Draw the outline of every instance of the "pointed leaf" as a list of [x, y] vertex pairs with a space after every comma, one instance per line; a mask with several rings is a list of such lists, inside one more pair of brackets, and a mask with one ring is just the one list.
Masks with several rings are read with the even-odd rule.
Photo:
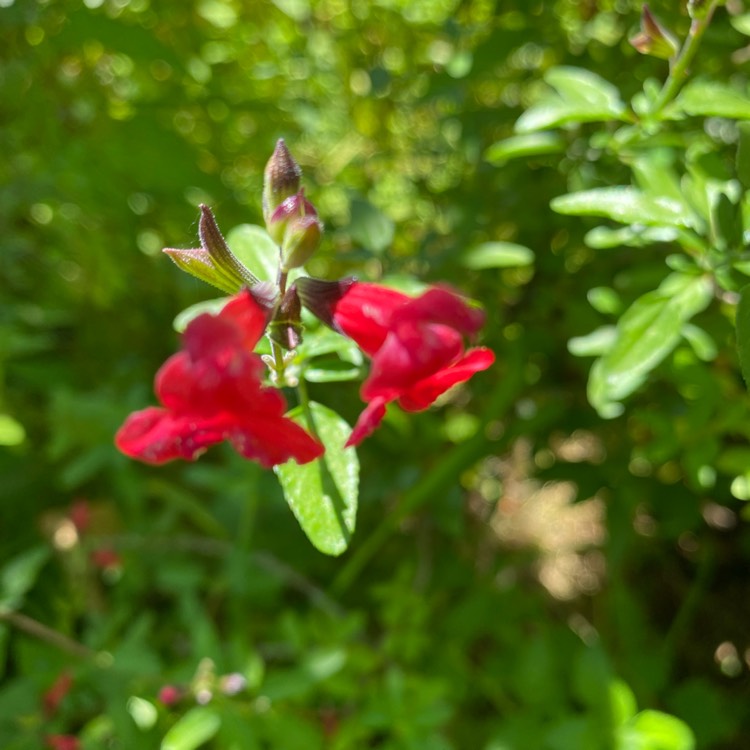
[[210, 740], [217, 734], [221, 725], [221, 716], [214, 710], [207, 707], [197, 707], [190, 710], [179, 719], [168, 731], [161, 744], [161, 750], [194, 750]]
[[584, 336], [574, 337], [569, 340], [567, 345], [569, 352], [575, 356], [601, 356], [610, 350], [614, 344], [617, 338], [617, 330], [615, 326], [611, 325], [601, 327]]
[[567, 124], [605, 120], [626, 120], [626, 109], [617, 88], [596, 74], [584, 69], [562, 66], [548, 70], [544, 80], [555, 90], [524, 112], [515, 124], [516, 133], [526, 133]]
[[712, 296], [711, 280], [702, 276], [691, 276], [675, 273], [668, 277], [657, 290], [647, 293], [635, 301], [620, 319], [617, 328], [617, 340], [610, 350], [595, 363], [589, 376], [588, 393], [591, 404], [604, 416], [611, 416], [620, 409], [615, 404], [629, 395], [643, 383], [648, 375], [674, 349], [681, 337], [684, 324], [709, 304]]
[[232, 252], [243, 265], [262, 281], [276, 281], [280, 259], [280, 252], [279, 248], [263, 227], [255, 225], [243, 224], [235, 227], [226, 234], [226, 241]]
[[495, 143], [486, 150], [484, 156], [487, 161], [496, 166], [501, 166], [509, 160], [522, 157], [548, 154], [561, 152], [565, 146], [565, 141], [559, 134], [547, 132], [535, 132], [510, 137]]
[[691, 226], [694, 218], [684, 205], [670, 198], [647, 196], [635, 188], [624, 186], [597, 188], [559, 196], [551, 201], [551, 208], [558, 213], [569, 215], [585, 215], [604, 216], [625, 224], [663, 225], [680, 227]]
[[240, 277], [233, 276], [231, 272], [216, 267], [207, 250], [200, 248], [184, 249], [166, 248], [162, 251], [182, 270], [199, 279], [229, 294], [234, 294], [241, 288], [243, 281]]
[[310, 402], [310, 415], [305, 415], [300, 406], [289, 415], [316, 435], [327, 449], [323, 457], [315, 461], [301, 466], [292, 461], [275, 467], [285, 498], [305, 533], [316, 548], [325, 554], [338, 555], [345, 551], [355, 528], [359, 479], [359, 463], [355, 449], [343, 447], [351, 432], [351, 427], [335, 412], [315, 402]]
[[20, 608], [26, 595], [34, 585], [42, 568], [49, 558], [50, 552], [47, 547], [35, 547], [20, 554], [5, 564], [0, 573], [0, 611], [10, 611]]
[[595, 249], [606, 249], [623, 246], [642, 247], [656, 243], [664, 242], [668, 243], [676, 240], [679, 234], [677, 229], [670, 227], [646, 227], [642, 225], [632, 225], [614, 229], [602, 226], [592, 229], [585, 235], [584, 240], [587, 245]]
[[483, 243], [467, 251], [461, 258], [461, 263], [464, 267], [475, 270], [481, 270], [491, 268], [501, 268], [530, 265], [534, 260], [534, 252], [526, 247], [515, 243], [498, 241]]

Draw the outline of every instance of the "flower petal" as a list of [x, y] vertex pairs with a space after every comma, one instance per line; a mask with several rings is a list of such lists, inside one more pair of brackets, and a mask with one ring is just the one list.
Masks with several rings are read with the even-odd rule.
[[335, 305], [333, 317], [337, 329], [356, 342], [365, 353], [371, 356], [381, 347], [390, 329], [391, 317], [398, 308], [409, 302], [410, 298], [406, 295], [386, 287], [373, 284], [359, 283], [353, 285]]
[[445, 287], [436, 287], [429, 290], [416, 299], [409, 300], [407, 304], [394, 311], [391, 321], [392, 327], [404, 321], [446, 325], [465, 334], [474, 334], [483, 326], [486, 317], [482, 310], [470, 306], [458, 295]]
[[449, 327], [440, 325], [421, 326], [405, 323], [387, 335], [383, 345], [374, 356], [370, 375], [363, 385], [361, 393], [363, 399], [368, 401], [379, 396], [389, 401], [396, 398], [436, 372], [448, 367], [462, 354], [463, 346], [461, 334]]
[[287, 417], [270, 419], [254, 419], [251, 425], [239, 426], [229, 437], [233, 446], [241, 456], [257, 461], [265, 468], [284, 463], [292, 458], [299, 464], [305, 464], [323, 455], [325, 448], [300, 426]]
[[490, 367], [495, 359], [494, 353], [483, 346], [467, 351], [464, 357], [450, 366], [435, 373], [431, 376], [421, 381], [399, 398], [398, 403], [405, 411], [419, 411], [427, 408], [442, 394], [454, 385], [468, 380], [476, 373]]
[[357, 446], [366, 438], [374, 432], [380, 424], [386, 413], [386, 399], [376, 398], [369, 403], [360, 415], [351, 434], [346, 443], [345, 447]]

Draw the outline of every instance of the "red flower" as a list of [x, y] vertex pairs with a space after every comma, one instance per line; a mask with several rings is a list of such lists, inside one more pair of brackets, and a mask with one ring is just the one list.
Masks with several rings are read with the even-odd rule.
[[52, 750], [79, 750], [81, 746], [78, 738], [71, 735], [47, 735], [45, 738], [45, 745]]
[[151, 407], [131, 414], [115, 436], [116, 445], [125, 454], [149, 463], [159, 464], [178, 458], [194, 460], [213, 444], [227, 439], [242, 456], [257, 461], [267, 468], [293, 458], [302, 465], [322, 455], [324, 448], [301, 427], [284, 415], [286, 404], [280, 391], [262, 386], [263, 362], [253, 351], [267, 324], [267, 315], [246, 289], [232, 299], [218, 315], [203, 314], [191, 321], [183, 336], [183, 350], [169, 358], [155, 376], [155, 392], [165, 408]]
[[428, 408], [438, 397], [452, 386], [467, 380], [475, 373], [487, 369], [494, 361], [494, 354], [488, 348], [481, 347], [464, 351], [463, 337], [476, 333], [484, 323], [483, 312], [466, 304], [459, 296], [444, 288], [432, 288], [416, 299], [391, 289], [373, 284], [350, 282], [322, 282], [310, 279], [298, 279], [296, 283], [303, 303], [322, 320], [353, 340], [373, 359], [371, 371], [361, 390], [361, 396], [368, 404], [358, 420], [346, 445], [357, 445], [376, 429], [384, 416], [386, 404], [395, 400], [406, 411], [418, 411]]

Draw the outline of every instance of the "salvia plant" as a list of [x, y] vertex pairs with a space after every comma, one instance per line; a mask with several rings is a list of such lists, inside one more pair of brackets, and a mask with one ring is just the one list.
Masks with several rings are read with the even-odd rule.
[[[750, 130], [744, 120], [750, 119], [750, 99], [741, 89], [703, 77], [689, 78], [701, 41], [721, 0], [691, 0], [686, 5], [692, 24], [682, 42], [643, 4], [640, 29], [629, 41], [638, 52], [668, 61], [668, 75], [663, 83], [648, 78], [641, 90], [626, 103], [619, 89], [591, 70], [565, 66], [549, 69], [544, 77], [549, 89], [515, 122], [516, 135], [492, 145], [487, 158], [498, 165], [514, 157], [565, 152], [573, 142], [581, 149], [581, 125], [595, 123], [584, 146], [589, 156], [613, 157], [632, 172], [632, 184], [578, 189], [554, 199], [550, 207], [559, 214], [604, 217], [621, 226], [598, 226], [587, 233], [585, 243], [594, 250], [667, 244], [672, 247], [659, 286], [633, 301], [616, 322], [568, 342], [572, 355], [597, 357], [589, 374], [588, 399], [602, 418], [615, 418], [624, 412], [623, 402], [640, 387], [681, 341], [687, 341], [702, 360], [714, 359], [717, 350], [710, 336], [691, 321], [714, 301], [738, 306], [737, 321], [739, 355], [746, 379], [750, 373], [750, 289], [743, 280], [750, 274], [746, 242], [750, 228]], [[619, 313], [623, 302], [612, 287], [597, 287], [589, 291], [589, 301], [601, 313]], [[707, 126], [703, 132], [679, 129], [679, 124], [701, 117]], [[720, 154], [727, 141], [736, 145], [736, 158], [732, 167]], [[718, 139], [710, 133], [718, 118], [729, 125]]]
[[[209, 207], [201, 205], [198, 248], [164, 250], [181, 269], [233, 296], [192, 308], [179, 317], [183, 349], [168, 359], [156, 375], [155, 391], [161, 405], [132, 413], [117, 433], [116, 444], [123, 453], [148, 463], [161, 464], [176, 459], [195, 460], [211, 445], [227, 440], [239, 454], [275, 471], [287, 501], [308, 538], [322, 552], [336, 555], [345, 550], [355, 526], [359, 479], [356, 447], [380, 425], [391, 402], [411, 413], [429, 408], [445, 391], [493, 365], [494, 353], [485, 347], [466, 348], [465, 339], [476, 336], [484, 322], [484, 312], [446, 286], [430, 287], [416, 298], [379, 284], [359, 282], [355, 279], [325, 280], [305, 276], [302, 268], [319, 246], [324, 227], [301, 185], [301, 169], [280, 139], [265, 169], [263, 195], [264, 234], [259, 227], [253, 245], [254, 258], [241, 259], [226, 242]], [[359, 377], [364, 354], [372, 363], [360, 392], [366, 404], [353, 429], [333, 410], [308, 398], [305, 381], [345, 381]], [[284, 387], [297, 389], [298, 405], [288, 413]], [[327, 369], [320, 359], [335, 354], [335, 363]]]

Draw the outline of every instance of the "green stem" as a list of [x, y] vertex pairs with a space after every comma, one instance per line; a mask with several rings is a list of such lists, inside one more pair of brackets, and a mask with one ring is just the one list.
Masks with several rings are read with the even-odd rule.
[[[271, 340], [272, 355], [274, 362], [274, 370], [276, 374], [278, 385], [283, 386], [285, 382], [284, 375], [285, 368], [284, 355], [281, 346], [276, 342]], [[285, 293], [288, 274], [279, 267], [278, 280], [278, 286], [279, 300], [283, 299]]]
[[677, 95], [687, 79], [688, 69], [699, 47], [702, 37], [711, 21], [714, 12], [722, 0], [711, 0], [709, 7], [704, 16], [693, 20], [687, 37], [671, 67], [670, 73], [661, 90], [650, 115], [656, 118], [663, 110]]
[[[480, 428], [472, 438], [450, 450], [412, 489], [402, 495], [399, 503], [392, 513], [385, 517], [342, 568], [332, 584], [331, 590], [338, 597], [354, 583], [360, 573], [406, 517], [441, 492], [464, 470], [474, 464], [491, 450], [496, 450], [497, 444], [490, 443], [485, 434], [485, 428], [505, 415], [515, 402], [523, 386], [521, 353], [517, 351], [509, 358], [507, 371], [497, 388], [484, 414]], [[508, 439], [507, 433], [502, 440]]]

